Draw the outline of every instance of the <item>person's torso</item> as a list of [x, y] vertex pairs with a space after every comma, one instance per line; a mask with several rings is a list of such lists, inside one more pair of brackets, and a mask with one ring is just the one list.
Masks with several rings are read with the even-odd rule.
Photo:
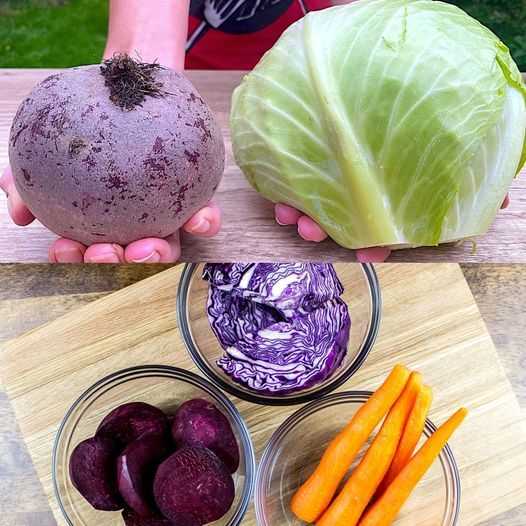
[[291, 24], [302, 17], [309, 11], [322, 9], [332, 5], [331, 0], [191, 0], [186, 62], [186, 69], [236, 69], [241, 70], [252, 69], [262, 56], [276, 41], [285, 29]]

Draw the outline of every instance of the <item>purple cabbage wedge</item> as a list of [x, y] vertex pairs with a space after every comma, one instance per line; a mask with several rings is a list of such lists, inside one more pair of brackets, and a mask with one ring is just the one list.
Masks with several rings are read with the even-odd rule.
[[218, 365], [237, 382], [255, 390], [269, 394], [282, 394], [309, 388], [330, 376], [341, 363], [346, 353], [351, 322], [347, 306], [341, 298], [343, 288], [332, 265], [307, 263], [236, 263], [232, 264], [206, 264], [203, 276], [210, 284], [207, 312], [212, 329], [226, 353], [218, 360]]

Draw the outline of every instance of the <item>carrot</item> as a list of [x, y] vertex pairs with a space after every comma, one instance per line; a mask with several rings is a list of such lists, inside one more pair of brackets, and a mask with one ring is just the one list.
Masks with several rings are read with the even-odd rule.
[[417, 396], [413, 408], [410, 414], [397, 450], [390, 467], [387, 473], [377, 491], [377, 497], [381, 496], [390, 484], [400, 472], [410, 459], [422, 435], [424, 428], [427, 416], [432, 400], [432, 391], [430, 387], [425, 384]]
[[331, 441], [314, 472], [310, 476], [296, 492], [291, 500], [291, 509], [296, 516], [305, 522], [312, 523], [320, 516], [330, 503], [340, 483], [359, 451], [370, 435], [398, 398], [408, 380], [409, 370], [401, 365], [396, 365], [382, 385], [378, 389], [360, 408], [342, 431]]
[[355, 526], [389, 468], [397, 448], [417, 395], [422, 386], [422, 376], [415, 371], [410, 377], [404, 390], [386, 417], [383, 424], [373, 442], [337, 497], [317, 522], [315, 526]]
[[436, 430], [412, 458], [388, 487], [385, 492], [368, 510], [359, 522], [359, 526], [389, 526], [395, 518], [403, 505], [417, 484], [438, 456], [455, 430], [459, 427], [467, 414], [466, 408], [461, 408]]

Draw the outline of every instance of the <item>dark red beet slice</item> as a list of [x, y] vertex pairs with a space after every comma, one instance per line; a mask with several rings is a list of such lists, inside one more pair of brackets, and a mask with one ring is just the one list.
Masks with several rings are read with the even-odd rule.
[[219, 519], [231, 508], [235, 495], [234, 482], [224, 463], [211, 451], [202, 447], [183, 447], [175, 452], [159, 466], [154, 481], [154, 497], [157, 505], [162, 514], [178, 525], [185, 526], [200, 526]]
[[118, 447], [116, 443], [107, 437], [92, 437], [78, 444], [71, 455], [69, 466], [72, 483], [82, 495], [95, 509], [107, 511], [120, 510], [123, 506], [123, 502], [118, 493], [115, 472], [115, 464], [118, 453]]
[[166, 417], [161, 410], [151, 405], [141, 402], [132, 402], [120, 406], [113, 410], [103, 419], [96, 432], [96, 436], [106, 436], [118, 442], [123, 447], [124, 447], [146, 433], [155, 433], [161, 435], [165, 434], [168, 426]]
[[165, 435], [154, 434], [144, 435], [127, 446], [117, 460], [117, 482], [119, 491], [126, 504], [139, 515], [145, 517], [150, 516], [155, 513], [155, 507], [153, 503], [153, 495], [152, 491], [154, 474], [160, 461], [168, 454], [167, 440]]
[[168, 519], [161, 516], [142, 517], [132, 510], [126, 508], [122, 513], [122, 517], [126, 526], [179, 526]]
[[231, 473], [235, 472], [239, 465], [239, 448], [231, 426], [225, 415], [212, 403], [203, 399], [192, 399], [182, 404], [178, 409], [171, 427], [172, 436], [178, 446], [203, 446], [214, 452], [225, 464]]

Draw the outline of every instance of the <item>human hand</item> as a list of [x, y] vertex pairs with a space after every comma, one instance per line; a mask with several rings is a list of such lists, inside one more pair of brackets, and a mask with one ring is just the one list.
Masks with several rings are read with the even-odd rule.
[[[304, 240], [315, 242], [321, 242], [327, 238], [327, 234], [319, 224], [298, 210], [282, 203], [277, 203], [274, 210], [276, 222], [281, 225], [297, 225], [299, 234]], [[356, 256], [357, 261], [364, 263], [383, 262], [389, 257], [391, 250], [386, 247], [371, 247], [373, 248], [357, 249]], [[507, 208], [510, 202], [509, 194], [507, 194], [501, 206], [501, 210]]]
[[[175, 262], [180, 256], [180, 248], [179, 231], [166, 238], [148, 238], [135, 241], [124, 247], [117, 244], [105, 243], [97, 243], [87, 247], [81, 243], [70, 239], [60, 238], [53, 242], [49, 250], [49, 261], [57, 263], [167, 263]], [[212, 237], [219, 231], [221, 223], [221, 212], [218, 206], [211, 203], [197, 212], [183, 225], [182, 229], [191, 234], [202, 237]], [[14, 223], [21, 226], [25, 226], [31, 223], [35, 218], [20, 197], [16, 189], [10, 167], [8, 166], [0, 179], [0, 188], [6, 193], [8, 200], [8, 211]]]
[[[327, 238], [327, 233], [312, 219], [296, 209], [281, 203], [275, 204], [275, 218], [277, 223], [281, 225], [293, 225], [297, 224], [299, 236], [308, 241], [321, 242]], [[356, 251], [356, 257], [358, 262], [382, 262], [386, 260], [390, 253], [390, 249], [383, 247], [376, 247], [374, 248], [360, 249]]]

